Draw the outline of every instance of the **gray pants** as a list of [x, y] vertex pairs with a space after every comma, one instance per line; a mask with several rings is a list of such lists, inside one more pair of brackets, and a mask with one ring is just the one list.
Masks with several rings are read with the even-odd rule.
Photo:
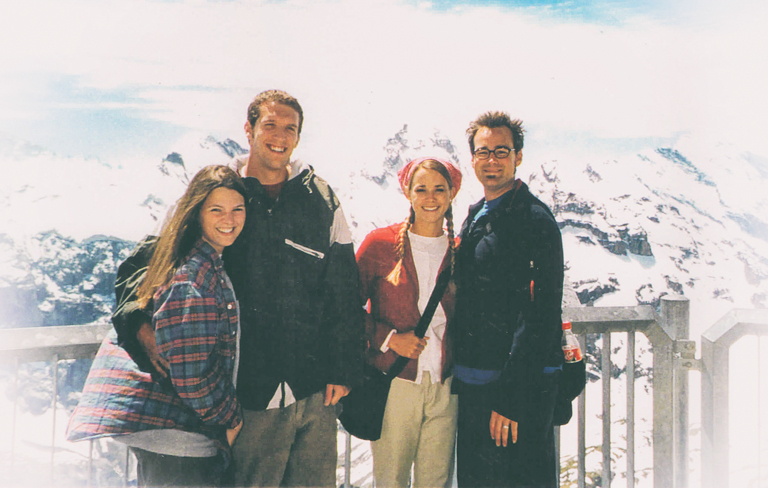
[[221, 475], [223, 471], [223, 462], [221, 456], [207, 457], [182, 457], [160, 454], [133, 447], [129, 448], [135, 455], [137, 459], [137, 486], [149, 488], [171, 487], [175, 488], [182, 487], [216, 487], [221, 486]]
[[244, 411], [244, 425], [233, 447], [234, 484], [238, 487], [262, 487], [295, 486], [336, 487], [337, 441], [337, 426], [334, 406], [324, 407], [324, 392], [319, 392], [287, 407], [262, 411]]

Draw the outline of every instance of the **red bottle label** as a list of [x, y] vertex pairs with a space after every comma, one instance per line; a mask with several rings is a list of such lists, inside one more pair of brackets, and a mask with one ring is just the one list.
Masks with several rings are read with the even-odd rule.
[[573, 345], [567, 345], [563, 347], [563, 351], [565, 358], [565, 362], [577, 362], [582, 360], [582, 355], [579, 346]]

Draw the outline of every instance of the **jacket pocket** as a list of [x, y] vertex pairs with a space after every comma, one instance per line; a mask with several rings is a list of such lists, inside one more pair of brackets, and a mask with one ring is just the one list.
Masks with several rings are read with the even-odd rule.
[[306, 254], [322, 260], [325, 256], [325, 253], [310, 248], [294, 242], [286, 237], [285, 243], [289, 246]]

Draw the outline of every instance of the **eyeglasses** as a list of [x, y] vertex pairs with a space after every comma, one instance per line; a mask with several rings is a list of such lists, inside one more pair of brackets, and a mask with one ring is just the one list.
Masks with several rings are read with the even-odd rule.
[[513, 149], [505, 146], [497, 146], [494, 150], [490, 150], [485, 148], [477, 149], [474, 153], [475, 158], [479, 160], [488, 160], [492, 153], [496, 159], [503, 159], [508, 158]]

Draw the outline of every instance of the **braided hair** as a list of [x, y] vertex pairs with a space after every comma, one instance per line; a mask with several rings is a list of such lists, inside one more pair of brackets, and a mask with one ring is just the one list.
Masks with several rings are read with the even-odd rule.
[[[409, 217], [401, 224], [395, 245], [395, 253], [398, 258], [398, 261], [392, 271], [386, 276], [386, 281], [396, 286], [399, 286], [405, 254], [405, 237], [408, 231], [415, 221], [415, 211], [411, 205], [410, 210]], [[412, 189], [413, 175], [421, 168], [428, 169], [436, 171], [443, 176], [448, 183], [449, 189], [454, 190], [454, 185], [450, 173], [444, 165], [438, 161], [433, 159], [426, 159], [418, 164], [411, 173], [411, 177], [408, 183], [408, 190]], [[448, 238], [450, 258], [451, 274], [453, 274], [455, 265], [455, 242], [452, 203], [446, 212], [444, 217], [446, 222]]]

